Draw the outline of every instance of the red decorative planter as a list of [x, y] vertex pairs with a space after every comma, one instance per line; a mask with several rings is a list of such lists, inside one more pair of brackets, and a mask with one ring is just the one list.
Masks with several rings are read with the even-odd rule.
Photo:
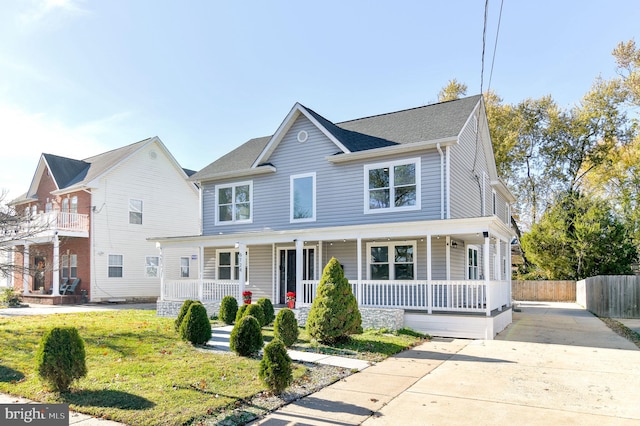
[[288, 302], [287, 300], [287, 305], [289, 309], [294, 309], [295, 307], [295, 300], [289, 300]]

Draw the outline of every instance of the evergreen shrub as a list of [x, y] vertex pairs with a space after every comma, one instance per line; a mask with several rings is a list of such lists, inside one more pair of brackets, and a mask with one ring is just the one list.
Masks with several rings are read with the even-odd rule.
[[317, 292], [308, 316], [306, 327], [308, 334], [314, 339], [323, 343], [332, 344], [348, 340], [350, 335], [362, 333], [362, 321], [356, 298], [353, 294], [348, 280], [344, 276], [343, 270], [337, 259], [332, 258], [324, 269], [322, 277], [318, 285]]
[[263, 356], [260, 364], [259, 377], [268, 388], [275, 393], [279, 394], [287, 388], [291, 383], [293, 379], [292, 369], [291, 365], [292, 361], [288, 354], [284, 343], [277, 339], [275, 339], [265, 346]]
[[257, 300], [256, 304], [262, 307], [264, 316], [264, 322], [260, 325], [265, 326], [271, 324], [275, 318], [275, 311], [272, 303], [270, 299], [266, 298], [261, 298]]
[[246, 304], [243, 304], [239, 306], [235, 317], [235, 323], [238, 323], [242, 317], [243, 317], [246, 310], [250, 305]]
[[224, 323], [229, 325], [233, 323], [235, 319], [238, 309], [238, 301], [233, 297], [228, 295], [223, 297], [221, 301], [219, 313], [219, 319], [223, 321]]
[[193, 344], [205, 344], [212, 336], [211, 324], [210, 324], [206, 309], [199, 301], [191, 304], [184, 318], [180, 327], [180, 335], [182, 339], [190, 342]]
[[230, 336], [230, 349], [237, 354], [241, 356], [248, 356], [258, 352], [262, 347], [264, 343], [260, 325], [257, 319], [250, 315], [244, 315], [235, 325]]
[[198, 301], [190, 300], [185, 300], [182, 305], [178, 315], [174, 323], [176, 331], [178, 331], [179, 333], [180, 327], [185, 316], [186, 315], [191, 304], [195, 303]]
[[287, 308], [283, 308], [277, 314], [274, 325], [274, 338], [279, 339], [287, 347], [292, 346], [297, 340], [299, 333], [298, 324], [293, 311]]
[[36, 363], [38, 375], [56, 391], [61, 392], [68, 392], [71, 383], [75, 380], [87, 375], [85, 346], [76, 328], [72, 327], [54, 327], [45, 333], [41, 339], [39, 346], [36, 352]]

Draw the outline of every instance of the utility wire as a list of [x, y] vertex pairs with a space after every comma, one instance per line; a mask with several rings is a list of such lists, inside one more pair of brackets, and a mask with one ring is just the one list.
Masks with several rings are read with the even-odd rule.
[[490, 90], [495, 59], [499, 35], [500, 25], [501, 21], [501, 17], [503, 8], [504, 0], [501, 0], [501, 3], [499, 15], [495, 41], [492, 60], [490, 73], [489, 80], [487, 88], [487, 92]]

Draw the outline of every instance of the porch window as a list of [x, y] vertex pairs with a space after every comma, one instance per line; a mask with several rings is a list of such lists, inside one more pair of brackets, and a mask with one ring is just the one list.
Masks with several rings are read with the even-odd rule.
[[414, 210], [420, 208], [420, 158], [397, 161], [386, 163], [379, 163], [365, 166], [365, 213], [372, 213], [402, 210]]
[[479, 280], [478, 252], [478, 248], [474, 246], [468, 246], [467, 251], [467, 263], [468, 267], [467, 270], [467, 279], [472, 280]]
[[[217, 252], [218, 263], [217, 274], [219, 280], [239, 280], [239, 268], [240, 264], [239, 253], [237, 250], [221, 250]], [[248, 267], [245, 270], [245, 279], [248, 279]]]
[[61, 262], [61, 274], [62, 278], [77, 278], [77, 254], [72, 254], [70, 255], [62, 255]]
[[368, 250], [370, 255], [368, 259], [368, 279], [375, 280], [415, 280], [415, 242], [398, 242], [385, 244], [372, 243], [368, 244]]
[[159, 256], [145, 256], [145, 276], [148, 278], [155, 278], [159, 276]]
[[129, 202], [129, 223], [132, 224], [138, 224], [138, 225], [142, 224], [143, 212], [143, 204], [142, 200], [130, 199]]
[[114, 255], [110, 254], [108, 257], [108, 278], [119, 278], [123, 277], [123, 255]]
[[244, 223], [251, 222], [252, 218], [252, 182], [243, 182], [229, 185], [216, 185], [216, 198], [217, 224], [236, 223]]
[[180, 277], [182, 278], [186, 278], [190, 277], [190, 261], [189, 257], [181, 257], [180, 260]]
[[316, 210], [315, 205], [316, 194], [315, 173], [310, 173], [306, 174], [296, 175], [290, 177], [290, 222], [296, 222], [315, 221]]

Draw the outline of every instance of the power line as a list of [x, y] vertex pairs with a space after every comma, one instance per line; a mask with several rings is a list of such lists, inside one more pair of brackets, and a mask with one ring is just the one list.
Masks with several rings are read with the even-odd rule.
[[485, 0], [484, 19], [483, 27], [482, 46], [481, 67], [480, 90], [481, 95], [483, 91], [484, 67], [485, 52], [486, 40], [487, 20], [488, 12], [489, 0]]
[[487, 90], [488, 91], [490, 90], [495, 59], [498, 41], [500, 26], [504, 0], [501, 0], [501, 3], [499, 15], [495, 41], [493, 54], [489, 79]]

